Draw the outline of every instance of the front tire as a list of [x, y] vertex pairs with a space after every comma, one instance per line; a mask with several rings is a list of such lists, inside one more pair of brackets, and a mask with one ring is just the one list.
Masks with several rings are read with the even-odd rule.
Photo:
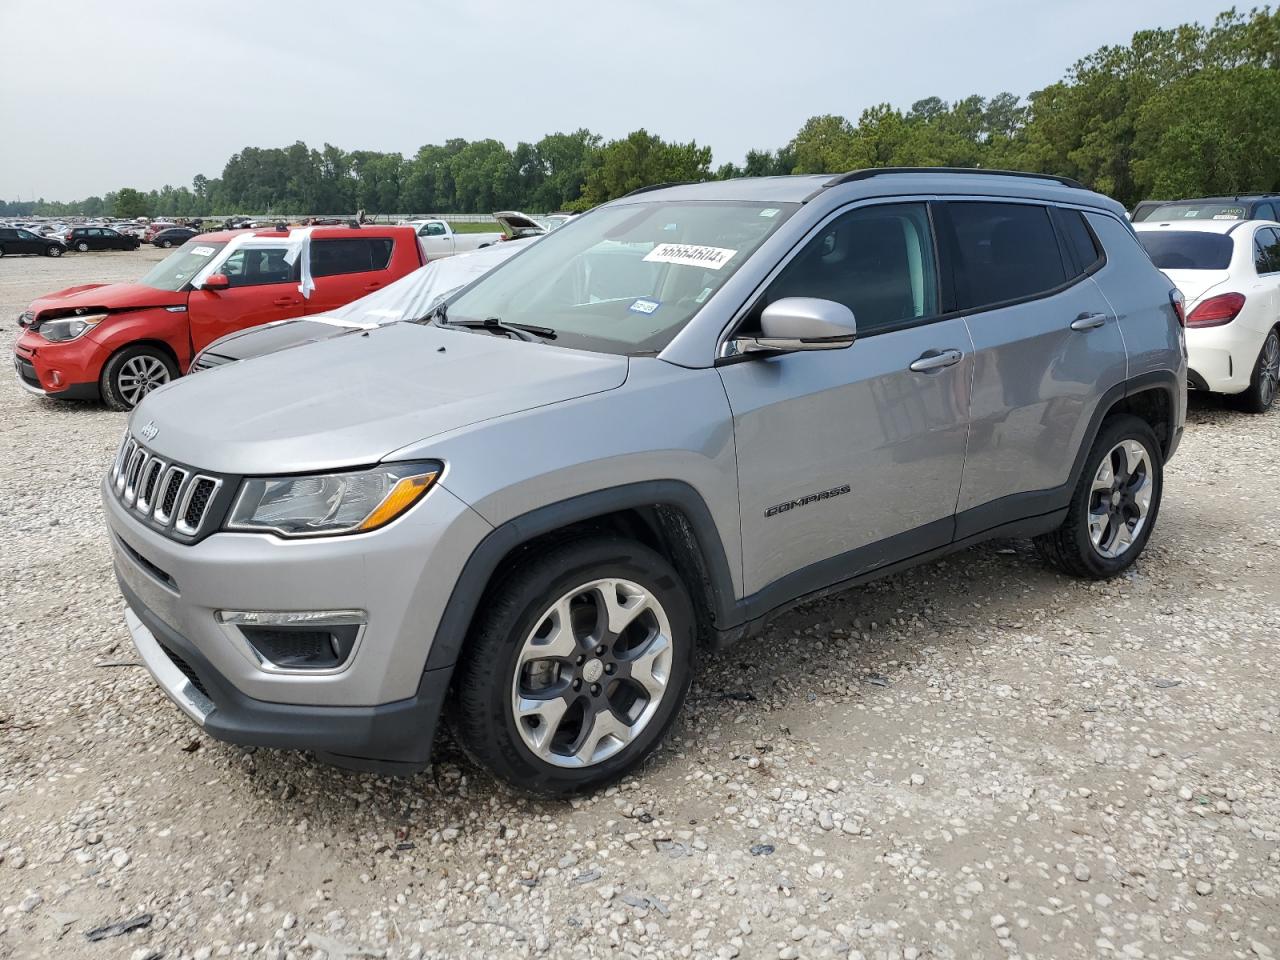
[[153, 390], [176, 378], [179, 372], [173, 361], [164, 351], [152, 346], [139, 345], [124, 348], [110, 357], [104, 366], [100, 378], [100, 390], [104, 403], [111, 409], [121, 411], [130, 410]]
[[47, 256], [56, 258], [61, 256], [64, 250], [60, 247], [55, 245], [50, 245], [45, 252]]
[[1080, 578], [1100, 580], [1116, 576], [1129, 567], [1142, 552], [1156, 523], [1161, 499], [1163, 479], [1163, 450], [1147, 422], [1130, 415], [1117, 415], [1105, 421], [1089, 453], [1061, 528], [1034, 540], [1041, 557], [1064, 572]]
[[1249, 387], [1242, 393], [1231, 397], [1232, 406], [1241, 411], [1254, 414], [1266, 413], [1274, 404], [1280, 384], [1280, 332], [1273, 327], [1269, 332], [1260, 351], [1252, 373]]
[[168, 240], [163, 240], [158, 245], [164, 249], [168, 249], [172, 247], [172, 242]]
[[570, 541], [532, 554], [490, 588], [474, 623], [455, 678], [449, 713], [450, 726], [469, 756], [521, 792], [560, 797], [614, 782], [643, 762], [656, 749], [678, 713], [692, 678], [696, 630], [692, 604], [679, 575], [662, 556], [636, 542], [613, 537]]

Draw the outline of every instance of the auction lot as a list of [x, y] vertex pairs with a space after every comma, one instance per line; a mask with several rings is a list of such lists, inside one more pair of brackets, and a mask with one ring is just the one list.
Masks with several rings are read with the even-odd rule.
[[[97, 485], [118, 445], [127, 417], [94, 405], [45, 402], [23, 393], [8, 366], [19, 313], [34, 296], [79, 283], [134, 279], [163, 251], [0, 259], [0, 438], [0, 652], [0, 957], [517, 957], [1175, 958], [1280, 957], [1280, 469], [1280, 414], [1253, 418], [1193, 395], [1185, 440], [1169, 469], [1157, 531], [1136, 567], [1117, 581], [1091, 585], [1050, 572], [1026, 542], [995, 542], [786, 615], [759, 638], [703, 662], [683, 721], [665, 751], [621, 787], [570, 803], [529, 801], [500, 788], [442, 739], [434, 770], [405, 781], [341, 772], [301, 755], [228, 747], [200, 734], [134, 662], [100, 515]], [[90, 942], [86, 932], [149, 914], [138, 929]]]

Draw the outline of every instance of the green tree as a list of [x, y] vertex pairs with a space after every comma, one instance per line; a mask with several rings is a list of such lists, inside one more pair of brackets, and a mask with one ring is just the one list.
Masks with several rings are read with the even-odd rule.
[[641, 187], [659, 183], [697, 181], [710, 179], [711, 148], [698, 147], [696, 142], [669, 143], [641, 128], [622, 139], [611, 141], [602, 149], [587, 176], [583, 187], [581, 203], [587, 205], [599, 204], [626, 194]]
[[122, 188], [113, 195], [111, 204], [112, 214], [117, 217], [131, 219], [149, 214], [147, 198], [135, 188]]

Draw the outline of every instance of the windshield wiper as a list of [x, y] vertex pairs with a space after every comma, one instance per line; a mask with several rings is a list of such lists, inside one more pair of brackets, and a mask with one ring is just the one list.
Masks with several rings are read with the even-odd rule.
[[529, 334], [545, 340], [554, 340], [557, 335], [555, 330], [548, 327], [519, 323], [507, 323], [496, 317], [492, 317], [482, 320], [449, 320], [443, 303], [435, 313], [436, 322], [442, 326], [465, 329], [499, 330], [512, 333], [520, 339], [533, 343]]

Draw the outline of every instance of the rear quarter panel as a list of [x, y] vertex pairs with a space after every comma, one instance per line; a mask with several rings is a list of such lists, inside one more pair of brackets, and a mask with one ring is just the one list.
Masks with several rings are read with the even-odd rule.
[[1175, 392], [1174, 428], [1179, 430], [1185, 421], [1187, 360], [1184, 334], [1169, 297], [1174, 285], [1154, 265], [1130, 229], [1110, 216], [1090, 212], [1086, 216], [1103, 245], [1107, 256], [1106, 266], [1094, 276], [1116, 315], [1125, 340], [1128, 357], [1128, 377], [1131, 382], [1155, 373], [1172, 372], [1180, 386]]

